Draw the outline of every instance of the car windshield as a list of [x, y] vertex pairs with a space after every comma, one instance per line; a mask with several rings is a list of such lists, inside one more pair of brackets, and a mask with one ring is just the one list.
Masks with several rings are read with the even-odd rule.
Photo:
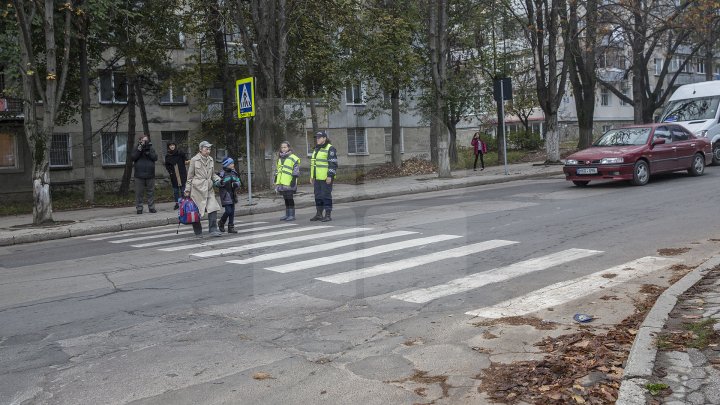
[[592, 145], [595, 146], [619, 146], [642, 145], [647, 143], [648, 137], [652, 129], [648, 127], [638, 127], [636, 128], [628, 128], [614, 129], [607, 132]]
[[665, 108], [662, 115], [661, 122], [667, 122], [686, 121], [714, 119], [720, 102], [720, 95], [713, 97], [707, 97], [670, 101]]

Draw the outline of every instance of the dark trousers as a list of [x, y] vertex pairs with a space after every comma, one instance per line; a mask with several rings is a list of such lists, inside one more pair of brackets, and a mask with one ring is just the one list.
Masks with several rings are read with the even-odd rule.
[[314, 188], [315, 204], [317, 209], [324, 209], [329, 213], [332, 209], [332, 184], [327, 184], [325, 180], [314, 180]]
[[283, 195], [286, 210], [287, 209], [294, 208], [295, 206], [294, 201], [293, 192], [284, 192]]
[[143, 198], [144, 194], [147, 194], [147, 204], [149, 209], [154, 208], [154, 178], [148, 179], [134, 178], [135, 188], [136, 210], [143, 210]]
[[229, 226], [234, 226], [235, 204], [231, 204], [227, 205], [223, 205], [224, 209], [224, 213], [221, 217], [220, 221], [223, 225], [227, 220]]
[[[212, 211], [214, 212], [208, 213], [208, 226], [209, 232], [217, 231], [217, 211]], [[192, 223], [194, 233], [197, 235], [202, 235], [202, 226], [201, 222]]]
[[473, 164], [473, 169], [476, 169], [478, 158], [480, 159], [481, 164], [481, 168], [485, 169], [484, 168], [483, 152], [479, 152], [475, 155], [474, 166]]
[[184, 185], [176, 186], [172, 186], [174, 199], [175, 202], [178, 202], [182, 195], [185, 185], [183, 184]]

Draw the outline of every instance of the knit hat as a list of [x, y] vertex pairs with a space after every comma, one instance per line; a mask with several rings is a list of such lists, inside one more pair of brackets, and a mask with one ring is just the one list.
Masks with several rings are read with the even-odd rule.
[[227, 168], [228, 167], [232, 164], [234, 164], [234, 162], [233, 158], [228, 156], [229, 157], [225, 157], [222, 163], [223, 168]]

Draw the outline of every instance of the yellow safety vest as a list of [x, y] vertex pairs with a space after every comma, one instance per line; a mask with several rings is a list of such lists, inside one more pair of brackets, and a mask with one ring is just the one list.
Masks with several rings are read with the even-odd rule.
[[275, 184], [286, 186], [290, 186], [293, 176], [292, 176], [295, 163], [299, 164], [300, 160], [295, 154], [291, 154], [284, 159], [278, 159], [277, 166], [277, 170], [276, 175]]
[[310, 173], [312, 179], [321, 180], [326, 180], [328, 176], [328, 159], [329, 149], [332, 145], [328, 142], [323, 148], [315, 150], [311, 158], [311, 168]]

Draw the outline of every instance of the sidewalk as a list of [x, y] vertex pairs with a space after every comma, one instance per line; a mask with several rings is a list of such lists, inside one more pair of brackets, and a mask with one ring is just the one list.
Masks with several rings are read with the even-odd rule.
[[[720, 345], [712, 343], [703, 351], [696, 349], [657, 350], [659, 334], [675, 333], [668, 327], [676, 319], [710, 320], [710, 330], [715, 333], [710, 342], [720, 342], [720, 254], [708, 260], [665, 291], [658, 299], [640, 327], [626, 362], [617, 404], [627, 405], [654, 404], [720, 404]], [[162, 203], [155, 205], [159, 213], [136, 215], [134, 207], [86, 209], [53, 213], [54, 219], [61, 224], [45, 227], [31, 227], [32, 215], [0, 217], [0, 246], [5, 246], [47, 240], [172, 224], [177, 224], [176, 212], [172, 208], [173, 203]], [[539, 163], [509, 164], [507, 176], [503, 166], [489, 167], [482, 171], [454, 171], [451, 179], [438, 179], [436, 174], [369, 180], [362, 184], [337, 184], [333, 192], [333, 200], [338, 203], [365, 200], [537, 178], [557, 177], [562, 182], [562, 166], [545, 166]], [[254, 206], [247, 206], [247, 195], [238, 204], [236, 214], [242, 216], [258, 213], [279, 212], [285, 208], [281, 197], [253, 196]], [[311, 186], [307, 184], [299, 187], [296, 202], [297, 208], [310, 207], [314, 204]], [[668, 385], [660, 396], [651, 396], [647, 384]], [[688, 291], [696, 293], [688, 300]], [[687, 306], [690, 301], [696, 306]]]
[[[174, 203], [157, 203], [157, 214], [145, 213], [137, 216], [134, 207], [108, 208], [98, 208], [53, 212], [53, 219], [59, 224], [43, 227], [32, 227], [32, 214], [14, 216], [0, 217], [0, 246], [4, 246], [102, 233], [158, 226], [178, 223], [176, 211], [172, 209]], [[440, 179], [434, 174], [373, 180], [367, 180], [361, 184], [336, 184], [333, 191], [333, 202], [338, 203], [365, 200], [505, 182], [523, 179], [562, 176], [562, 165], [546, 166], [536, 162], [508, 165], [507, 176], [503, 166], [488, 167], [483, 171], [462, 170], [453, 172], [450, 179]], [[236, 206], [236, 215], [241, 216], [285, 210], [282, 197], [253, 196], [253, 206], [247, 206], [247, 195], [243, 195]], [[295, 200], [297, 208], [314, 206], [313, 189], [308, 183], [299, 187]]]

